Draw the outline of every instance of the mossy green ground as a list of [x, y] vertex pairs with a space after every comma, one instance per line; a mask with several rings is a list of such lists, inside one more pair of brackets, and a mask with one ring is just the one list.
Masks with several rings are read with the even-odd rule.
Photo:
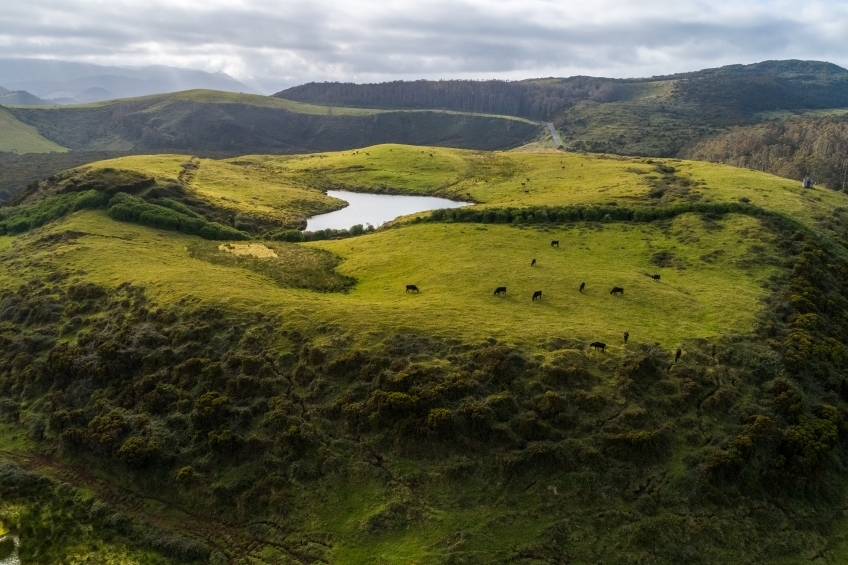
[[25, 153], [36, 153], [65, 152], [69, 150], [41, 136], [35, 127], [22, 123], [4, 108], [0, 107], [0, 152]]

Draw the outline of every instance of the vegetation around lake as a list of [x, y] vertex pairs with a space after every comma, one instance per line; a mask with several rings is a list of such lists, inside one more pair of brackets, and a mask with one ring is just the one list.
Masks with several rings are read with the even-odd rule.
[[[848, 524], [843, 517], [848, 410], [845, 303], [848, 299], [848, 194], [823, 188], [809, 189], [767, 173], [693, 161], [548, 152], [490, 152], [383, 144], [335, 153], [247, 156], [218, 160], [169, 155], [116, 158], [65, 171], [30, 188], [0, 215], [0, 393], [0, 524], [17, 535], [27, 562], [173, 563], [764, 563], [839, 562], [848, 550]], [[339, 205], [322, 193], [326, 188], [471, 199], [473, 207], [416, 214], [374, 231], [329, 233], [304, 243], [281, 242], [307, 215]], [[191, 223], [216, 224], [232, 239], [204, 239]]]

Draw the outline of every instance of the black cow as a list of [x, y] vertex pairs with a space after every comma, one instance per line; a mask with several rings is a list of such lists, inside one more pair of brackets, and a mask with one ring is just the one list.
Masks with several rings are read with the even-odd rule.
[[552, 246], [550, 247], [555, 247], [553, 246], [559, 247], [559, 241], [557, 240], [552, 240], [550, 245]]
[[626, 344], [629, 338], [629, 332], [625, 331], [623, 335], [623, 339], [625, 344]]
[[531, 267], [535, 265], [536, 264], [536, 260], [534, 257], [531, 262]]
[[419, 290], [417, 286], [413, 284], [409, 284], [407, 285], [406, 286], [406, 292], [410, 292], [413, 291], [417, 293]]
[[506, 294], [507, 288], [504, 286], [500, 286], [502, 287], [497, 287], [494, 292], [494, 295], [497, 295]]
[[585, 288], [585, 282], [581, 282], [579, 289], [579, 292], [583, 292]]
[[682, 354], [682, 351], [679, 347], [676, 351], [675, 356], [675, 363], [678, 362]]
[[617, 285], [615, 288], [614, 286], [610, 292], [611, 296], [613, 294], [618, 294], [623, 295], [624, 291], [625, 290], [621, 287], [617, 287]]
[[595, 342], [590, 343], [590, 347], [594, 348], [596, 350], [605, 351], [606, 344], [602, 342], [597, 341]]
[[534, 301], [538, 299], [541, 300], [542, 296], [542, 291], [540, 290], [538, 290], [533, 293], [532, 300]]
[[656, 282], [659, 282], [661, 278], [661, 275], [659, 274], [655, 274], [650, 277]]

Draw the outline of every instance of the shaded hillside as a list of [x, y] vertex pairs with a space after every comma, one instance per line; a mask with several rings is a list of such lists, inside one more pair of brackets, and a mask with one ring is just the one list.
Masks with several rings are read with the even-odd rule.
[[683, 74], [626, 80], [586, 77], [556, 78], [521, 81], [422, 81], [369, 84], [312, 83], [284, 90], [274, 96], [297, 101], [326, 105], [377, 108], [437, 108], [513, 115], [554, 122], [571, 148], [588, 151], [663, 156], [673, 155], [689, 142], [727, 127], [760, 121], [757, 113], [777, 109], [800, 110], [848, 106], [848, 71], [830, 63], [807, 61], [770, 61], [751, 65], [735, 65]]
[[0, 105], [12, 105], [33, 106], [49, 104], [50, 103], [37, 97], [23, 90], [0, 92]]
[[484, 81], [462, 80], [434, 81], [398, 81], [376, 84], [330, 83], [311, 83], [290, 88], [274, 95], [281, 98], [320, 105], [391, 109], [443, 109], [472, 112], [510, 115], [542, 120], [548, 118], [565, 105], [588, 99], [602, 101], [614, 96], [620, 80], [589, 77], [572, 77], [563, 79], [530, 80], [513, 82], [496, 80]]
[[848, 115], [798, 118], [781, 121], [776, 120], [749, 126], [738, 127], [700, 141], [682, 151], [681, 157], [722, 163], [764, 171], [781, 176], [800, 180], [809, 174], [818, 184], [840, 190], [848, 190]]
[[483, 149], [504, 149], [519, 145], [538, 134], [540, 127], [531, 123], [494, 117], [449, 114], [438, 112], [368, 112], [361, 115], [353, 114], [304, 113], [280, 107], [284, 101], [267, 100], [281, 104], [266, 103], [264, 97], [235, 97], [222, 101], [174, 95], [143, 98], [98, 105], [48, 109], [11, 108], [18, 120], [36, 127], [43, 136], [73, 150], [163, 151], [190, 150], [257, 152], [294, 152], [335, 150], [387, 142]]

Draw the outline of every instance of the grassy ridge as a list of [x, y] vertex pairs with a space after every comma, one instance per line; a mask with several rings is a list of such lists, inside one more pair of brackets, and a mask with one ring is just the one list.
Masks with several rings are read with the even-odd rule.
[[67, 152], [68, 149], [42, 136], [35, 127], [26, 124], [20, 121], [6, 109], [0, 106], [0, 152], [23, 153], [36, 153]]
[[267, 97], [203, 91], [188, 92], [57, 108], [39, 108], [21, 107], [9, 110], [19, 120], [38, 129], [43, 136], [76, 151], [207, 151], [285, 153], [342, 149], [389, 142], [489, 149], [503, 149], [519, 146], [540, 134], [541, 124], [517, 117], [442, 111], [390, 111], [347, 109], [337, 110]]

